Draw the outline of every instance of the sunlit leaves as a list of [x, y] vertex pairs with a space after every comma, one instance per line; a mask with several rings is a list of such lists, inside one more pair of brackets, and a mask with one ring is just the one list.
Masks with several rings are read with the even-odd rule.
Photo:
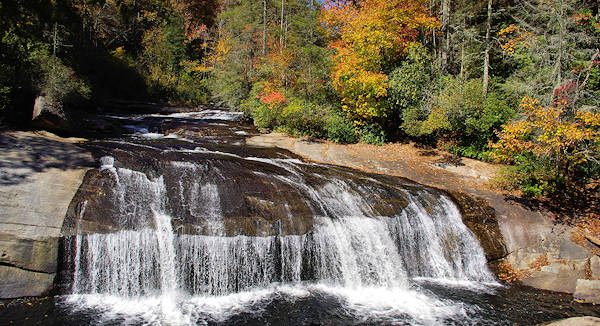
[[600, 156], [600, 113], [578, 112], [572, 117], [568, 117], [561, 107], [544, 107], [536, 100], [530, 97], [525, 97], [521, 104], [521, 110], [523, 114], [523, 119], [507, 124], [499, 135], [500, 139], [498, 143], [491, 145], [495, 152], [495, 156], [499, 159], [511, 162], [519, 155], [529, 155], [554, 163], [558, 173], [566, 176], [573, 173], [574, 168], [583, 163], [590, 162], [597, 164]]
[[527, 31], [523, 31], [520, 27], [512, 24], [507, 27], [500, 30], [498, 33], [499, 38], [503, 52], [509, 54], [513, 54], [520, 48], [525, 48], [529, 47], [531, 42], [533, 38], [533, 34]]
[[405, 53], [410, 43], [415, 42], [420, 30], [437, 27], [437, 20], [429, 16], [426, 9], [426, 1], [418, 0], [403, 1], [363, 0], [355, 5], [355, 1], [331, 1], [326, 4], [322, 14], [322, 21], [333, 40], [329, 46], [336, 51], [333, 57], [334, 64], [331, 75], [333, 84], [342, 101], [343, 109], [359, 124], [378, 118], [386, 117], [390, 113], [390, 109], [382, 99], [388, 93], [388, 78], [384, 71], [384, 65], [397, 60]]

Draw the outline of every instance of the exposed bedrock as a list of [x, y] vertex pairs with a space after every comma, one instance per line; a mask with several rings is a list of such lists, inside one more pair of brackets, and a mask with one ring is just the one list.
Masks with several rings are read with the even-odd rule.
[[[141, 220], [151, 221], [152, 207], [145, 201], [131, 199], [123, 178], [139, 184], [163, 183], [166, 190], [165, 208], [174, 217], [173, 228], [179, 234], [209, 234], [261, 236], [308, 234], [314, 229], [314, 216], [346, 215], [354, 208], [369, 216], [392, 216], [402, 211], [424, 191], [438, 191], [401, 178], [374, 174], [361, 174], [346, 168], [331, 169], [299, 161], [297, 156], [287, 151], [247, 146], [240, 155], [228, 154], [225, 160], [219, 150], [182, 153], [146, 148], [143, 152], [120, 144], [112, 162], [98, 162], [88, 151], [74, 144], [82, 140], [60, 138], [48, 133], [13, 132], [0, 135], [0, 142], [5, 150], [1, 158], [0, 193], [2, 197], [0, 222], [0, 298], [42, 295], [51, 291], [57, 271], [59, 238], [80, 233], [108, 233], [131, 229]], [[595, 302], [592, 296], [600, 281], [600, 259], [590, 253], [590, 248], [577, 245], [571, 239], [572, 227], [553, 225], [549, 215], [508, 201], [501, 196], [470, 189], [458, 189], [439, 184], [460, 208], [464, 224], [475, 234], [490, 262], [507, 262], [525, 276], [522, 283], [538, 288], [575, 294], [576, 299]], [[362, 196], [360, 205], [352, 208], [350, 202], [335, 200], [321, 204], [316, 198], [344, 198]], [[420, 199], [424, 210], [432, 210], [435, 203]], [[154, 188], [137, 188], [147, 193], [141, 195], [152, 199]], [[327, 186], [332, 182], [339, 182], [335, 187]], [[125, 213], [131, 220], [121, 218]]]
[[[346, 145], [312, 142], [274, 133], [248, 138], [249, 144], [282, 148], [313, 161], [346, 166], [377, 173], [382, 173], [408, 178], [422, 184], [442, 189], [452, 195], [461, 208], [464, 222], [479, 239], [489, 261], [497, 263], [505, 262], [524, 276], [523, 283], [533, 287], [554, 291], [571, 293], [575, 293], [578, 280], [586, 280], [600, 282], [600, 275], [592, 273], [598, 257], [593, 255], [590, 250], [594, 245], [583, 247], [573, 242], [571, 236], [574, 229], [568, 226], [554, 224], [552, 213], [523, 205], [516, 199], [489, 189], [489, 181], [498, 167], [482, 162], [463, 158], [458, 165], [439, 165], [435, 160], [444, 154], [433, 151], [434, 156], [423, 155], [424, 151], [409, 144], [392, 144], [381, 147], [360, 145]], [[580, 282], [581, 288], [590, 283]]]
[[0, 298], [10, 298], [42, 295], [51, 291], [57, 270], [58, 244], [61, 229], [68, 206], [80, 185], [84, 174], [94, 162], [90, 153], [75, 145], [78, 139], [64, 139], [48, 133], [16, 132], [0, 133], [0, 145], [3, 149], [0, 158]]

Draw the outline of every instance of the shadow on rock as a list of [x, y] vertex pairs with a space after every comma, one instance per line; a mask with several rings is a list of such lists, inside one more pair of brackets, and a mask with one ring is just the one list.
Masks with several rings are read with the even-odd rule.
[[28, 177], [35, 173], [42, 172], [51, 169], [67, 170], [84, 167], [92, 167], [94, 163], [90, 161], [86, 151], [71, 143], [52, 139], [44, 136], [23, 132], [13, 132], [15, 133], [0, 134], [0, 147], [4, 148], [0, 160], [0, 185], [13, 185], [26, 182]]

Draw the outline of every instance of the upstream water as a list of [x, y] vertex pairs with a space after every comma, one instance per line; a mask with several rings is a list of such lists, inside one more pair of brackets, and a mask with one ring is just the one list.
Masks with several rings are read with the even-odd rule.
[[[166, 115], [108, 116], [124, 125], [130, 134], [118, 139], [95, 141], [87, 145], [98, 157], [99, 167], [88, 173], [70, 208], [65, 222], [60, 277], [62, 295], [40, 302], [36, 311], [25, 318], [33, 324], [96, 325], [493, 325], [532, 324], [587, 312], [586, 306], [576, 307], [563, 296], [501, 286], [488, 268], [484, 253], [471, 231], [462, 223], [459, 209], [444, 193], [402, 179], [369, 174], [348, 169], [305, 162], [288, 152], [247, 146], [244, 139], [256, 131], [240, 122], [237, 113], [206, 111], [199, 113], [181, 113]], [[23, 320], [24, 306], [17, 304], [5, 309], [5, 320]]]

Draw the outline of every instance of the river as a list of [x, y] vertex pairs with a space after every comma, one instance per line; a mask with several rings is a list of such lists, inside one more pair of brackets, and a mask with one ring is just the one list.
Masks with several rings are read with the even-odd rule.
[[128, 132], [123, 136], [90, 141], [83, 145], [95, 154], [99, 167], [88, 172], [69, 209], [62, 232], [58, 296], [30, 301], [16, 300], [0, 308], [0, 323], [51, 325], [514, 325], [529, 325], [577, 315], [600, 315], [592, 306], [574, 303], [570, 296], [501, 284], [489, 269], [482, 247], [461, 219], [460, 210], [448, 195], [408, 180], [308, 162], [287, 151], [249, 146], [244, 141], [258, 131], [243, 122], [240, 113], [217, 111], [162, 114], [108, 115], [104, 117], [122, 125]]

